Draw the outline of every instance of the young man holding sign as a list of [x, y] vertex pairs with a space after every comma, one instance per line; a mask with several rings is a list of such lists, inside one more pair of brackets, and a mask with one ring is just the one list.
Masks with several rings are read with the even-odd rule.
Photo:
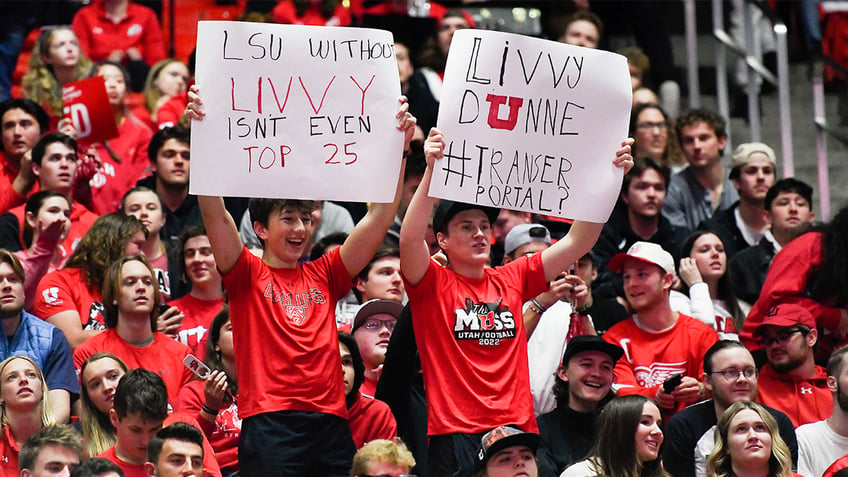
[[[530, 257], [522, 257], [503, 267], [486, 268], [490, 251], [491, 223], [497, 216], [497, 209], [443, 200], [438, 206], [433, 223], [439, 245], [448, 257], [448, 267], [442, 267], [432, 261], [424, 239], [431, 212], [438, 199], [428, 196], [435, 160], [443, 156], [446, 141], [438, 130], [432, 129], [425, 145], [427, 170], [406, 214], [401, 232], [401, 268], [409, 296], [415, 332], [422, 359], [429, 412], [428, 421], [430, 467], [432, 475], [449, 476], [471, 475], [473, 462], [483, 433], [501, 425], [514, 425], [531, 432], [537, 429], [529, 383], [525, 329], [533, 329], [540, 316], [527, 315], [527, 321], [522, 319], [522, 304], [548, 289], [548, 283], [590, 250], [604, 224], [575, 221], [568, 235], [549, 248]], [[613, 163], [627, 171], [633, 164], [629, 154], [632, 140], [626, 140]]]
[[[227, 212], [222, 197], [199, 196], [198, 200], [217, 265], [223, 276], [231, 308], [240, 312], [231, 315], [240, 389], [239, 415], [243, 420], [239, 451], [241, 475], [294, 475], [347, 476], [355, 449], [348, 424], [335, 319], [335, 303], [351, 289], [354, 277], [367, 265], [381, 243], [396, 214], [403, 174], [402, 166], [393, 203], [372, 204], [367, 214], [356, 226], [343, 245], [314, 262], [298, 263], [313, 232], [311, 213], [314, 208], [312, 200], [252, 199], [249, 205], [254, 229], [264, 246], [262, 259], [257, 258], [241, 243], [235, 222]], [[414, 130], [414, 120], [403, 97], [398, 113], [398, 129], [405, 131], [405, 151]], [[195, 88], [189, 94], [188, 116], [195, 119], [203, 118]]]

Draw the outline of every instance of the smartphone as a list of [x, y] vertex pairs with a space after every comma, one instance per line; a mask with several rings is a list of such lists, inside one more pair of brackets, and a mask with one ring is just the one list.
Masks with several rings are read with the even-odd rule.
[[184, 358], [183, 363], [193, 372], [201, 379], [206, 379], [211, 373], [211, 369], [206, 366], [203, 362], [193, 355], [189, 354]]
[[159, 313], [160, 315], [164, 313], [172, 307], [164, 303], [161, 303], [159, 307]]
[[570, 275], [574, 275], [576, 274], [577, 262], [574, 262], [570, 264], [567, 270], [567, 274]]
[[666, 379], [663, 383], [663, 389], [665, 393], [670, 394], [677, 386], [681, 384], [682, 380], [682, 374], [676, 374]]

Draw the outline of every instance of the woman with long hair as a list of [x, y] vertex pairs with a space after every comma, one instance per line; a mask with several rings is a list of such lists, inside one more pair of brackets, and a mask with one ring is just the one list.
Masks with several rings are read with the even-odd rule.
[[146, 239], [146, 231], [143, 224], [136, 218], [119, 213], [113, 213], [99, 217], [82, 239], [63, 269], [48, 273], [39, 284], [33, 306], [34, 313], [62, 330], [74, 349], [87, 338], [101, 332], [105, 327], [104, 309], [101, 288], [106, 269], [121, 256], [138, 254]]
[[84, 437], [84, 444], [87, 455], [92, 457], [98, 455], [114, 445], [116, 440], [116, 431], [110, 420], [109, 411], [112, 408], [115, 390], [121, 377], [128, 372], [128, 368], [122, 360], [111, 353], [100, 352], [92, 355], [83, 362], [80, 372], [80, 399], [82, 410], [80, 418]]
[[630, 136], [634, 138], [633, 151], [634, 158], [649, 157], [660, 165], [670, 168], [674, 173], [680, 170], [687, 164], [679, 145], [673, 121], [659, 105], [654, 103], [644, 103], [635, 106], [632, 111], [630, 122]]
[[630, 395], [615, 398], [606, 405], [599, 415], [596, 441], [593, 450], [588, 458], [569, 467], [562, 473], [560, 477], [591, 477], [599, 475], [610, 477], [668, 477], [661, 465], [660, 459], [663, 437], [660, 409], [654, 401], [641, 395]]
[[147, 76], [143, 91], [144, 102], [142, 107], [133, 110], [134, 114], [140, 119], [146, 122], [151, 128], [158, 129], [158, 112], [161, 107], [172, 98], [184, 93], [187, 89], [190, 73], [187, 65], [182, 61], [172, 58], [168, 58], [155, 63]]
[[718, 332], [720, 339], [738, 339], [738, 330], [742, 328], [747, 312], [751, 309], [749, 305], [737, 299], [729, 273], [727, 257], [722, 239], [714, 233], [707, 230], [698, 230], [689, 235], [684, 241], [681, 247], [679, 272], [683, 293], [689, 296], [689, 308], [676, 306], [675, 310], [694, 317], [713, 327]]
[[3, 457], [0, 461], [0, 475], [18, 475], [18, 450], [31, 435], [44, 427], [56, 424], [54, 415], [48, 399], [48, 389], [42, 371], [34, 361], [25, 356], [12, 356], [0, 362], [0, 420], [2, 427], [2, 446], [4, 450]]
[[58, 120], [63, 117], [63, 104], [62, 87], [72, 82], [81, 80], [87, 77], [92, 64], [90, 60], [82, 54], [78, 38], [70, 27], [65, 26], [43, 30], [36, 44], [30, 60], [29, 69], [22, 79], [22, 84], [24, 95], [42, 106], [51, 118], [51, 126], [55, 125]]
[[241, 428], [241, 421], [238, 417], [238, 406], [237, 402], [238, 386], [233, 346], [232, 328], [228, 308], [224, 307], [214, 318], [209, 328], [206, 343], [206, 354], [205, 363], [211, 371], [205, 380], [193, 381], [181, 390], [178, 401], [177, 410], [195, 417], [211, 444], [220, 467], [225, 475], [238, 471], [238, 444]]
[[791, 477], [795, 475], [792, 470], [791, 454], [788, 447], [780, 436], [775, 418], [761, 405], [754, 402], [737, 401], [723, 413], [716, 427], [716, 446], [707, 461], [707, 477]]

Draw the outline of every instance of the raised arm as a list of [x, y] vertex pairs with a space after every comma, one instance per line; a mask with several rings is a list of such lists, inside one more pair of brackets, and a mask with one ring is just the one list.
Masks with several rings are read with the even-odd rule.
[[[233, 269], [242, 251], [243, 246], [240, 240], [237, 228], [233, 219], [227, 211], [222, 197], [210, 196], [198, 196], [198, 202], [203, 220], [218, 268], [221, 273], [226, 273]], [[199, 96], [199, 89], [195, 84], [188, 94], [189, 102], [186, 109], [185, 116], [190, 120], [201, 120], [205, 117], [205, 113], [202, 109], [202, 101]]]
[[[552, 246], [542, 252], [542, 260], [546, 281], [553, 281], [571, 263], [578, 260], [591, 250], [598, 238], [603, 228], [603, 224], [580, 221], [574, 221], [568, 234]], [[621, 148], [616, 152], [615, 165], [624, 169], [624, 175], [634, 166], [630, 152], [633, 139], [628, 138], [621, 143]]]
[[434, 127], [425, 142], [424, 149], [427, 166], [421, 181], [413, 196], [403, 221], [400, 234], [401, 272], [408, 283], [413, 286], [418, 284], [424, 276], [428, 268], [430, 259], [429, 248], [425, 239], [427, 228], [434, 206], [439, 200], [428, 195], [430, 186], [435, 158], [442, 158], [445, 145], [442, 133]]
[[355, 276], [367, 265], [382, 242], [396, 215], [400, 200], [406, 162], [405, 156], [408, 151], [416, 120], [408, 111], [409, 106], [405, 97], [401, 97], [400, 106], [396, 115], [398, 122], [397, 128], [404, 132], [404, 157], [402, 161], [393, 202], [389, 203], [373, 203], [367, 213], [354, 228], [340, 249], [341, 259], [350, 275]]

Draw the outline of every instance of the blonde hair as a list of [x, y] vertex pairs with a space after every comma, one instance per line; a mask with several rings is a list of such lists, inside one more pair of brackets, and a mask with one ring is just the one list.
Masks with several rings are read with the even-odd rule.
[[732, 461], [728, 448], [728, 434], [731, 421], [736, 414], [747, 409], [752, 410], [758, 414], [767, 428], [772, 439], [771, 450], [771, 456], [769, 460], [769, 477], [793, 477], [791, 457], [788, 447], [779, 434], [776, 419], [761, 405], [754, 402], [735, 402], [722, 415], [716, 427], [715, 440], [715, 447], [707, 461], [707, 477], [733, 477]]
[[113, 359], [124, 372], [128, 372], [128, 367], [122, 360], [113, 354], [104, 352], [98, 352], [87, 358], [81, 366], [80, 375], [80, 399], [82, 411], [80, 418], [83, 430], [85, 451], [89, 457], [96, 456], [113, 446], [116, 441], [116, 434], [108, 415], [100, 411], [93, 403], [88, 393], [83, 377], [89, 364], [104, 359]]
[[[30, 59], [29, 68], [22, 80], [22, 86], [24, 95], [42, 106], [51, 116], [56, 117], [62, 116], [63, 110], [62, 88], [53, 72], [53, 67], [45, 62], [44, 58], [49, 52], [50, 44], [58, 31], [68, 31], [73, 32], [69, 26], [62, 26], [43, 30], [35, 46]], [[83, 54], [80, 48], [79, 60], [74, 69], [73, 76], [76, 81], [86, 78], [92, 65], [91, 60]]]
[[146, 79], [143, 92], [145, 108], [155, 117], [157, 103], [162, 96], [162, 93], [154, 83], [165, 67], [166, 67], [173, 63], [180, 63], [187, 67], [185, 63], [177, 59], [171, 58], [167, 58], [156, 63], [152, 66]]
[[[42, 424], [44, 426], [56, 425], [55, 417], [48, 398], [48, 388], [42, 371], [37, 363], [29, 357], [22, 355], [15, 355], [7, 358], [0, 362], [0, 377], [8, 365], [15, 360], [19, 359], [24, 360], [30, 363], [36, 371], [37, 375], [41, 382], [41, 388], [42, 396], [39, 404]], [[0, 419], [5, 427], [9, 425], [8, 410], [4, 401], [0, 405]], [[2, 391], [3, 381], [0, 379], [0, 391]]]
[[351, 477], [364, 474], [368, 474], [370, 471], [369, 467], [372, 462], [379, 462], [397, 466], [402, 466], [407, 467], [411, 470], [415, 465], [415, 459], [401, 439], [397, 438], [393, 440], [378, 439], [369, 442], [359, 449], [354, 456], [353, 465], [350, 474]]

